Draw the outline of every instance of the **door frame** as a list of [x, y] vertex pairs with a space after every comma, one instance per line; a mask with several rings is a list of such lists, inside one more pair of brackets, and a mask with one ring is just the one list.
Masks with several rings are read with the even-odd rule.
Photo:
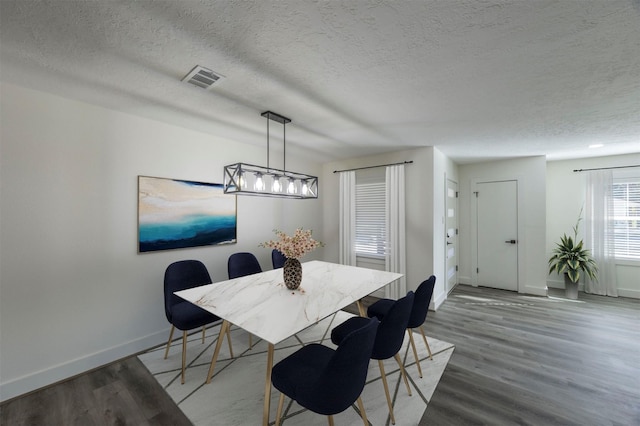
[[448, 190], [449, 182], [455, 183], [456, 189], [455, 205], [456, 223], [456, 246], [455, 244], [456, 269], [459, 265], [460, 261], [460, 236], [458, 232], [460, 227], [459, 196], [460, 185], [458, 181], [451, 178], [445, 174], [444, 203], [444, 211], [445, 209], [444, 218], [444, 247], [443, 249], [445, 254], [444, 259], [444, 279], [445, 277], [444, 286], [445, 292], [448, 296], [459, 283], [458, 271], [456, 271], [456, 282], [452, 288], [448, 290], [448, 259], [447, 255], [448, 249], [446, 236], [448, 228], [447, 229], [448, 201]]
[[477, 199], [475, 194], [478, 192], [478, 183], [486, 183], [512, 181], [516, 181], [517, 225], [518, 238], [517, 259], [517, 293], [524, 293], [524, 286], [525, 254], [525, 250], [524, 237], [525, 233], [524, 224], [524, 195], [520, 189], [525, 178], [519, 174], [514, 176], [506, 176], [491, 178], [475, 178], [471, 180], [471, 195], [470, 193], [471, 200], [470, 204], [471, 208], [471, 248], [472, 266], [471, 274], [473, 287], [478, 287], [478, 275], [477, 271], [478, 263], [478, 246], [477, 207]]

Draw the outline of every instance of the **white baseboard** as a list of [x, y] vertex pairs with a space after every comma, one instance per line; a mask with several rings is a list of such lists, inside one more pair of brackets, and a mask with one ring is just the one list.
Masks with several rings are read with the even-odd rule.
[[564, 289], [565, 288], [564, 281], [562, 280], [547, 280], [547, 287], [552, 288], [560, 289]]
[[528, 295], [541, 296], [546, 297], [548, 294], [547, 288], [536, 287], [530, 286], [525, 286], [525, 288], [524, 293]]
[[88, 355], [8, 381], [0, 383], [0, 403], [8, 400], [64, 380], [85, 372], [161, 344], [166, 343], [169, 333], [169, 327], [165, 330], [155, 333]]
[[[640, 299], [640, 290], [630, 289], [618, 289], [618, 296], [621, 297]], [[547, 286], [550, 288], [560, 289], [564, 289], [564, 282], [562, 281], [551, 280], [547, 282]], [[580, 282], [578, 289], [580, 292], [584, 291], [584, 284]]]
[[471, 277], [463, 276], [459, 275], [458, 278], [458, 283], [460, 284], [467, 285], [471, 285], [472, 281]]
[[447, 295], [444, 293], [440, 293], [433, 298], [429, 307], [430, 310], [437, 311], [437, 310], [447, 298]]
[[[545, 288], [535, 287], [531, 286], [527, 286], [522, 294], [526, 294], [540, 296], [547, 296], [547, 289]], [[467, 280], [466, 282], [462, 281], [460, 281], [458, 285], [465, 285], [473, 287], [478, 287], [471, 284], [471, 280]], [[564, 287], [563, 283], [559, 288], [564, 288]]]
[[618, 289], [618, 295], [621, 297], [640, 299], [640, 292], [639, 290], [627, 289]]

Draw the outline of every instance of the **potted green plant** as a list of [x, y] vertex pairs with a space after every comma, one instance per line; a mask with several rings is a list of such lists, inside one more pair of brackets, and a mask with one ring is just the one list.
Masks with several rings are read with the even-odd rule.
[[578, 228], [581, 217], [581, 213], [576, 224], [573, 228], [574, 234], [573, 238], [564, 234], [560, 239], [552, 253], [554, 254], [549, 260], [549, 274], [556, 272], [559, 274], [564, 274], [565, 290], [566, 297], [572, 299], [577, 299], [578, 293], [578, 284], [582, 271], [591, 279], [597, 280], [597, 264], [591, 255], [589, 250], [584, 248], [582, 240], [578, 241]]

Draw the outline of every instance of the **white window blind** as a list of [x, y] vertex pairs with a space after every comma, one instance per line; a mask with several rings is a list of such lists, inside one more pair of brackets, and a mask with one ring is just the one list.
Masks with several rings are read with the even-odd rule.
[[383, 182], [367, 180], [356, 183], [356, 222], [355, 249], [357, 255], [384, 258], [385, 254], [386, 241], [385, 210], [385, 183], [383, 178]]
[[615, 258], [640, 259], [640, 178], [627, 179], [621, 180], [615, 180], [613, 186], [614, 208], [614, 236]]

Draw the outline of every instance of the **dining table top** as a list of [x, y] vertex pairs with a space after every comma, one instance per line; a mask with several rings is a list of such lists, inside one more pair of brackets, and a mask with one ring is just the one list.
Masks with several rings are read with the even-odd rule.
[[179, 291], [176, 295], [197, 305], [223, 319], [274, 345], [288, 338], [403, 276], [403, 274], [314, 260], [302, 263], [302, 285], [296, 290], [290, 290], [284, 285], [283, 269], [276, 269]]

